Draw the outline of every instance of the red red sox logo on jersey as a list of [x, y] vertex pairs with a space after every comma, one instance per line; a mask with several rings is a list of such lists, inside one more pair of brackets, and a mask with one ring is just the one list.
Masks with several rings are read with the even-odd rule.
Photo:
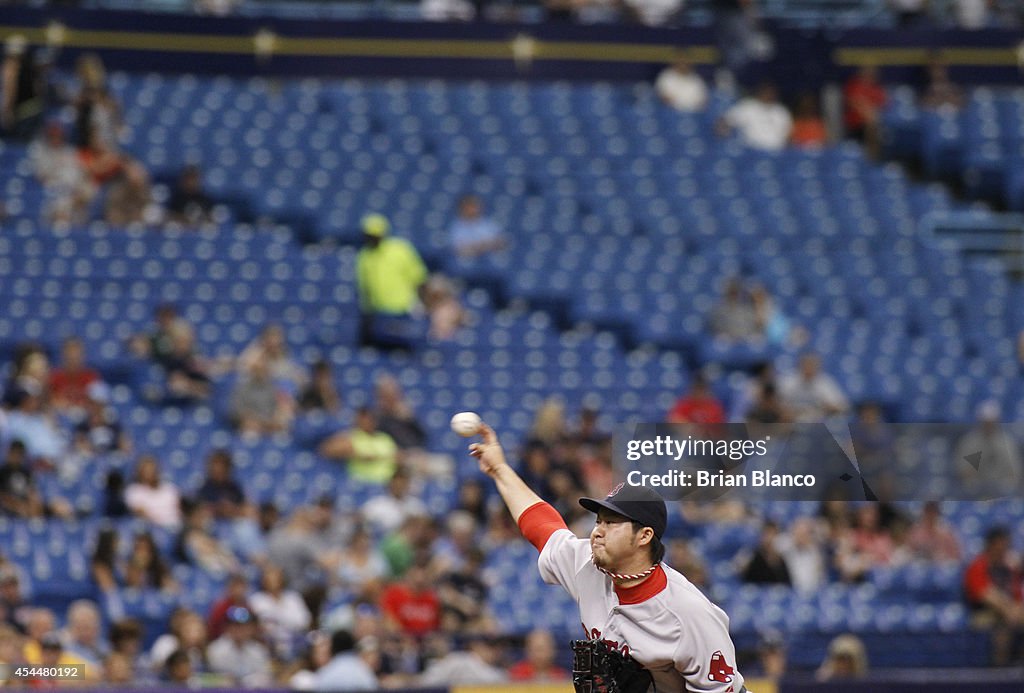
[[734, 668], [727, 663], [724, 656], [721, 651], [715, 651], [711, 657], [709, 668], [710, 669], [709, 680], [721, 683], [731, 683], [735, 672]]

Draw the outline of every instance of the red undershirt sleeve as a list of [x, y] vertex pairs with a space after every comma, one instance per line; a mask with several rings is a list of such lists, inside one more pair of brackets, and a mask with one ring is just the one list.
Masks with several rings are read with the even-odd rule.
[[520, 531], [524, 537], [541, 552], [552, 534], [561, 529], [567, 529], [566, 523], [557, 510], [548, 503], [541, 501], [527, 508], [520, 516], [518, 523]]

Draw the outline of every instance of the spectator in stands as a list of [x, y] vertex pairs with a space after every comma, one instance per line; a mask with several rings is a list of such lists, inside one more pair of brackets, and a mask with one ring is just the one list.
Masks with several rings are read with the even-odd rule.
[[234, 519], [240, 516], [244, 510], [246, 501], [244, 492], [234, 476], [233, 459], [229, 450], [222, 448], [212, 450], [207, 459], [207, 473], [206, 478], [196, 494], [195, 501], [208, 506], [214, 518], [218, 520]]
[[779, 537], [778, 549], [785, 562], [792, 586], [801, 594], [812, 594], [827, 582], [827, 559], [821, 534], [818, 530], [813, 519], [808, 517], [795, 518], [787, 534]]
[[789, 142], [793, 126], [792, 118], [787, 108], [778, 101], [777, 88], [771, 82], [765, 82], [758, 87], [755, 94], [742, 99], [730, 108], [719, 121], [718, 126], [719, 133], [724, 137], [736, 131], [746, 146], [763, 151], [781, 151]]
[[784, 405], [793, 415], [795, 421], [804, 423], [819, 422], [828, 417], [845, 413], [849, 407], [848, 400], [836, 381], [830, 376], [821, 371], [820, 357], [815, 352], [807, 352], [800, 357], [798, 370], [782, 377], [780, 381], [780, 394]]
[[187, 403], [205, 399], [209, 396], [211, 389], [211, 379], [208, 365], [195, 349], [195, 339], [193, 326], [184, 320], [176, 319], [168, 325], [169, 350], [161, 361], [167, 375], [166, 396], [172, 402]]
[[257, 339], [248, 345], [238, 357], [238, 367], [240, 372], [244, 374], [260, 360], [265, 362], [271, 378], [277, 387], [294, 397], [307, 380], [305, 369], [290, 355], [284, 331], [280, 324], [272, 323], [265, 327]]
[[109, 389], [104, 383], [95, 383], [88, 388], [84, 409], [84, 416], [74, 429], [75, 449], [84, 456], [101, 455], [113, 453], [130, 454], [132, 450], [132, 440], [118, 421], [115, 409], [107, 405]]
[[710, 576], [704, 559], [694, 551], [689, 543], [682, 539], [673, 539], [666, 542], [666, 562], [682, 574], [694, 585], [706, 593], [710, 588]]
[[454, 508], [470, 513], [479, 524], [487, 524], [491, 515], [489, 507], [485, 488], [479, 479], [469, 478], [460, 484], [457, 492], [458, 496]]
[[785, 675], [787, 666], [786, 644], [782, 634], [776, 631], [769, 631], [761, 635], [758, 644], [758, 659], [761, 671], [761, 676], [776, 683]]
[[761, 336], [771, 345], [782, 347], [800, 347], [807, 341], [808, 336], [803, 328], [794, 326], [790, 320], [782, 311], [770, 293], [763, 284], [756, 283], [750, 287], [750, 303], [754, 312], [756, 324]]
[[778, 525], [770, 520], [766, 520], [762, 526], [761, 534], [757, 548], [747, 563], [742, 573], [742, 579], [746, 582], [754, 584], [777, 584], [790, 585], [791, 581], [787, 564], [778, 549], [779, 531]]
[[171, 658], [181, 652], [190, 663], [190, 673], [201, 673], [207, 671], [206, 657], [207, 635], [206, 625], [202, 617], [194, 611], [179, 606], [171, 615], [168, 631], [157, 638], [150, 649], [149, 660], [156, 669], [168, 669], [172, 664]]
[[880, 122], [882, 111], [888, 99], [886, 91], [878, 80], [879, 75], [877, 67], [866, 63], [846, 83], [844, 87], [845, 108], [844, 119], [847, 135], [864, 144], [869, 154], [876, 158], [880, 152]]
[[332, 368], [329, 362], [322, 360], [314, 364], [309, 381], [299, 393], [297, 402], [300, 410], [304, 412], [317, 411], [322, 411], [329, 414], [337, 414], [341, 411], [342, 403], [335, 384]]
[[133, 482], [128, 485], [125, 494], [125, 502], [133, 513], [161, 527], [175, 529], [181, 526], [181, 498], [177, 487], [172, 482], [161, 479], [160, 465], [154, 455], [144, 455], [138, 461]]
[[361, 647], [357, 648], [357, 644], [352, 634], [346, 630], [337, 630], [331, 637], [331, 659], [316, 672], [314, 680], [314, 690], [348, 691], [353, 690], [377, 690], [378, 682], [373, 665], [366, 660], [369, 648]]
[[451, 22], [460, 21], [472, 21], [476, 15], [476, 5], [468, 0], [420, 0], [420, 10], [422, 18], [429, 21]]
[[299, 593], [288, 588], [283, 571], [279, 566], [269, 564], [264, 567], [261, 582], [262, 589], [250, 598], [249, 603], [273, 649], [278, 658], [286, 660], [294, 655], [296, 641], [310, 628], [312, 617], [308, 608]]
[[134, 335], [129, 342], [129, 347], [133, 354], [141, 358], [151, 359], [161, 365], [167, 364], [172, 355], [173, 334], [177, 323], [184, 322], [184, 318], [180, 317], [175, 306], [169, 303], [162, 303], [155, 308], [154, 315], [155, 326], [152, 332]]
[[965, 99], [962, 89], [950, 79], [947, 65], [940, 54], [933, 54], [930, 59], [928, 67], [928, 82], [921, 99], [922, 108], [936, 110], [958, 110], [964, 105]]
[[418, 294], [427, 277], [427, 270], [415, 248], [406, 240], [389, 236], [390, 222], [380, 214], [369, 214], [362, 220], [363, 246], [358, 254], [356, 267], [361, 317], [361, 342], [368, 345], [385, 346], [408, 346], [411, 332], [410, 319], [418, 304]]
[[211, 199], [203, 190], [201, 169], [195, 164], [184, 167], [172, 191], [167, 204], [167, 209], [170, 220], [185, 225], [201, 225], [209, 222], [211, 218], [213, 203]]
[[705, 375], [698, 371], [693, 376], [690, 389], [687, 393], [680, 397], [665, 418], [668, 423], [689, 423], [707, 425], [726, 423], [725, 409], [715, 396]]
[[857, 508], [854, 524], [851, 530], [841, 535], [836, 550], [836, 566], [842, 578], [849, 582], [857, 582], [863, 580], [872, 569], [890, 565], [893, 559], [893, 542], [888, 532], [881, 526], [878, 505], [868, 502]]
[[289, 391], [282, 389], [272, 376], [269, 363], [265, 357], [259, 357], [250, 361], [232, 392], [230, 407], [232, 420], [244, 438], [254, 438], [288, 431], [294, 418], [295, 402]]
[[760, 35], [757, 11], [758, 0], [713, 0], [712, 4], [716, 41], [725, 69], [729, 71], [730, 81], [754, 58], [766, 58], [769, 51]]
[[65, 650], [69, 656], [87, 666], [94, 676], [98, 675], [100, 667], [109, 649], [109, 645], [103, 640], [101, 614], [93, 600], [80, 599], [71, 603], [67, 610], [65, 635], [63, 641]]
[[125, 483], [124, 476], [120, 470], [113, 469], [107, 472], [102, 504], [102, 516], [109, 518], [120, 518], [129, 516], [131, 512], [124, 500]]
[[677, 51], [675, 61], [660, 72], [655, 83], [655, 90], [662, 101], [670, 107], [682, 112], [692, 113], [705, 110], [708, 99], [708, 90], [706, 84], [701, 76], [697, 74], [689, 60], [687, 51], [681, 49]]
[[80, 148], [88, 146], [90, 135], [94, 135], [111, 151], [117, 150], [123, 123], [121, 105], [109, 90], [105, 68], [99, 56], [94, 53], [80, 55], [76, 63], [76, 76], [81, 85], [81, 89], [75, 100], [76, 118], [76, 131], [79, 139], [78, 144]]
[[[1012, 2], [1002, 3], [1003, 7], [1001, 9], [999, 0], [954, 0], [951, 8], [958, 26], [963, 29], [976, 30], [997, 26], [1006, 27], [1019, 26], [1020, 9], [1011, 9], [1016, 3]], [[1019, 13], [1014, 17], [1014, 12]]]
[[794, 146], [810, 149], [817, 149], [826, 145], [829, 139], [825, 123], [821, 116], [817, 98], [814, 94], [809, 92], [801, 95], [798, 100], [794, 115], [793, 129], [791, 135], [791, 141]]
[[232, 608], [241, 607], [248, 609], [249, 582], [243, 573], [237, 572], [230, 575], [225, 587], [225, 591], [221, 597], [213, 603], [208, 614], [207, 625], [208, 637], [212, 639], [219, 638], [224, 632], [227, 622], [227, 614]]
[[26, 390], [15, 394], [14, 408], [7, 413], [7, 438], [23, 443], [29, 459], [47, 468], [51, 469], [58, 465], [71, 468], [75, 461], [67, 456], [69, 449], [69, 441], [65, 431], [59, 427], [53, 415], [46, 410], [42, 396]]
[[429, 277], [422, 287], [421, 292], [423, 306], [429, 317], [430, 324], [428, 334], [433, 339], [439, 341], [447, 341], [453, 338], [457, 329], [465, 322], [466, 315], [459, 299], [455, 285], [446, 276], [435, 274]]
[[416, 416], [397, 379], [390, 375], [384, 374], [377, 378], [375, 386], [376, 400], [375, 414], [379, 429], [390, 436], [402, 451], [425, 449], [427, 442], [427, 434], [422, 424]]
[[211, 671], [228, 677], [232, 685], [248, 688], [268, 686], [271, 681], [271, 657], [265, 646], [257, 640], [258, 635], [256, 618], [248, 608], [236, 606], [227, 610], [225, 632], [208, 646], [208, 658]]
[[332, 497], [323, 496], [314, 505], [301, 507], [294, 512], [289, 521], [277, 527], [267, 538], [267, 559], [284, 569], [287, 581], [294, 588], [305, 592], [311, 587], [324, 584], [328, 575], [337, 569], [337, 564], [344, 556], [344, 549], [352, 533], [351, 523], [344, 517], [335, 515]]
[[15, 140], [30, 141], [41, 124], [45, 108], [45, 86], [34, 52], [23, 35], [14, 34], [7, 37], [4, 47], [4, 58], [0, 71], [0, 134]]
[[866, 649], [862, 641], [852, 634], [842, 634], [832, 640], [828, 647], [826, 658], [815, 674], [815, 678], [820, 681], [827, 681], [855, 679], [864, 677], [868, 670], [868, 661]]
[[935, 501], [928, 501], [923, 507], [921, 516], [911, 527], [908, 540], [909, 546], [917, 558], [933, 562], [959, 562], [961, 558], [961, 549], [959, 540], [951, 525], [942, 518], [939, 504]]
[[228, 546], [214, 535], [214, 524], [210, 505], [184, 502], [184, 525], [179, 535], [176, 552], [180, 559], [215, 577], [221, 578], [242, 568], [238, 559]]
[[317, 690], [317, 674], [332, 658], [330, 638], [324, 630], [310, 632], [308, 639], [309, 643], [306, 649], [297, 661], [283, 671], [279, 677], [279, 681], [286, 683], [291, 690], [312, 691]]
[[485, 633], [495, 631], [496, 625], [487, 608], [489, 589], [483, 577], [485, 556], [483, 552], [475, 545], [466, 550], [464, 558], [460, 565], [453, 566], [441, 575], [438, 584], [438, 596], [441, 603], [441, 627], [443, 631], [452, 635]]
[[712, 310], [710, 317], [710, 330], [716, 338], [732, 342], [746, 342], [760, 339], [761, 333], [757, 314], [752, 300], [739, 279], [734, 278], [727, 281], [721, 300]]
[[527, 436], [528, 441], [537, 442], [546, 446], [554, 446], [562, 444], [568, 438], [568, 427], [565, 415], [565, 405], [561, 397], [553, 396], [546, 399], [536, 411], [533, 422]]
[[171, 686], [190, 689], [194, 689], [202, 687], [202, 681], [197, 678], [194, 664], [187, 651], [180, 649], [174, 651], [166, 658], [163, 668], [162, 680], [166, 681]]
[[13, 685], [10, 678], [13, 673], [9, 665], [21, 661], [24, 644], [24, 638], [20, 631], [7, 623], [0, 621], [0, 685], [9, 686]]
[[785, 407], [779, 397], [777, 387], [774, 382], [759, 383], [760, 389], [756, 398], [748, 409], [745, 421], [749, 424], [763, 424], [768, 425], [789, 423], [793, 418]]
[[135, 685], [146, 686], [153, 682], [149, 661], [142, 649], [144, 630], [142, 624], [134, 618], [123, 618], [113, 623], [110, 628], [110, 641], [112, 650], [110, 656], [119, 655], [124, 658], [131, 672], [131, 679]]
[[102, 593], [109, 594], [116, 591], [122, 575], [123, 567], [118, 546], [120, 539], [117, 531], [111, 528], [104, 528], [99, 531], [91, 562], [93, 580]]
[[243, 0], [192, 0], [197, 13], [218, 16], [227, 16], [233, 14], [237, 8], [242, 4]]
[[877, 473], [891, 466], [897, 453], [895, 446], [895, 437], [889, 425], [884, 421], [881, 407], [877, 403], [868, 401], [858, 405], [856, 420], [850, 424], [851, 439], [858, 464], [864, 472]]
[[20, 400], [20, 396], [25, 393], [32, 394], [45, 400], [48, 396], [50, 365], [45, 351], [38, 345], [29, 343], [19, 345], [14, 356], [12, 372], [3, 389], [3, 404], [10, 408], [16, 408]]
[[3, 463], [0, 467], [0, 512], [16, 517], [29, 518], [37, 518], [45, 515], [45, 505], [35, 484], [32, 469], [27, 463], [27, 453], [25, 445], [19, 440], [14, 440], [8, 447]]
[[419, 678], [418, 685], [427, 687], [446, 686], [496, 686], [507, 683], [508, 679], [506, 672], [500, 666], [503, 655], [502, 639], [493, 635], [478, 635], [468, 639], [467, 649], [452, 652], [431, 663]]
[[345, 559], [339, 562], [336, 574], [337, 583], [341, 589], [357, 598], [375, 600], [379, 595], [381, 583], [388, 575], [389, 568], [386, 560], [374, 544], [371, 535], [364, 528], [358, 527], [346, 548]]
[[894, 13], [900, 27], [907, 28], [911, 28], [922, 24], [927, 20], [929, 0], [886, 0]]
[[76, 337], [65, 339], [62, 349], [62, 364], [50, 371], [49, 387], [52, 406], [62, 411], [79, 412], [84, 408], [89, 398], [89, 390], [91, 386], [101, 383], [99, 372], [85, 364], [84, 346], [81, 340]]
[[105, 203], [104, 219], [112, 226], [123, 226], [144, 221], [151, 198], [149, 174], [141, 164], [112, 147], [98, 133], [95, 127], [88, 137], [86, 146], [79, 150], [80, 163], [91, 178], [93, 184], [99, 188], [108, 186]]
[[428, 515], [428, 509], [424, 502], [412, 492], [412, 485], [410, 475], [404, 467], [399, 467], [388, 482], [386, 491], [367, 501], [362, 508], [362, 515], [370, 525], [380, 534], [388, 534], [398, 529], [408, 517]]
[[20, 633], [25, 631], [31, 614], [32, 608], [22, 591], [22, 583], [17, 566], [9, 563], [4, 560], [0, 560], [0, 623], [5, 624]]
[[470, 194], [463, 197], [458, 203], [458, 217], [452, 224], [449, 232], [452, 246], [458, 256], [466, 258], [477, 257], [505, 249], [508, 240], [499, 225], [490, 217], [484, 215], [482, 202], [478, 196]]
[[334, 434], [321, 444], [319, 450], [321, 455], [330, 459], [338, 459], [346, 461], [350, 477], [360, 482], [382, 484], [387, 482], [394, 474], [398, 466], [399, 449], [392, 436], [378, 430], [376, 417], [370, 409], [363, 407], [356, 412], [356, 426], [352, 430]]
[[35, 140], [28, 151], [36, 176], [44, 187], [47, 197], [44, 214], [47, 221], [57, 224], [85, 223], [90, 205], [96, 194], [96, 188], [81, 164], [77, 151], [67, 142], [63, 125], [58, 121], [52, 121], [47, 124], [42, 138]]
[[440, 625], [440, 601], [432, 583], [433, 578], [426, 563], [422, 560], [410, 566], [401, 580], [390, 585], [381, 593], [380, 606], [388, 632], [402, 633], [416, 637], [423, 637], [437, 630]]
[[[125, 566], [125, 586], [160, 590], [164, 592], [176, 592], [178, 587], [167, 564], [161, 555], [152, 534], [148, 530], [135, 533], [130, 551]], [[138, 575], [139, 580], [138, 584], [133, 584], [132, 574]], [[113, 634], [111, 640], [113, 645]]]
[[139, 682], [135, 680], [135, 676], [131, 662], [127, 656], [117, 652], [111, 652], [104, 659], [102, 663], [102, 670], [101, 679], [105, 685], [113, 686], [117, 688], [126, 687], [130, 684], [138, 685]]
[[526, 635], [524, 642], [524, 658], [512, 666], [509, 670], [509, 679], [514, 682], [544, 683], [555, 682], [563, 682], [569, 678], [569, 672], [556, 664], [557, 650], [554, 639], [549, 631], [541, 629], [535, 629]]
[[993, 664], [997, 666], [1007, 665], [1012, 662], [1014, 641], [1024, 636], [1024, 578], [1018, 557], [1012, 553], [1012, 536], [1008, 528], [996, 525], [986, 532], [983, 551], [972, 560], [965, 572], [963, 582], [965, 598], [971, 611], [971, 622], [974, 627], [991, 629]]
[[[1017, 441], [1001, 424], [1002, 413], [998, 402], [991, 400], [980, 404], [977, 409], [977, 425], [961, 437], [957, 444], [953, 459], [963, 484], [971, 492], [985, 492], [997, 494], [993, 497], [1001, 497], [1015, 489], [1019, 489], [1024, 471], [1024, 464]], [[970, 463], [969, 459], [979, 459], [977, 468]]]

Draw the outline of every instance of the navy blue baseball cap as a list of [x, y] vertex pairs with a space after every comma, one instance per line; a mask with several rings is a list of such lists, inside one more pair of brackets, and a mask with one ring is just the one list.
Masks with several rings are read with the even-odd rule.
[[590, 511], [596, 513], [603, 508], [627, 518], [653, 530], [656, 537], [660, 540], [666, 528], [667, 522], [667, 512], [665, 503], [661, 496], [651, 488], [620, 483], [604, 499], [584, 498], [579, 499], [580, 505]]

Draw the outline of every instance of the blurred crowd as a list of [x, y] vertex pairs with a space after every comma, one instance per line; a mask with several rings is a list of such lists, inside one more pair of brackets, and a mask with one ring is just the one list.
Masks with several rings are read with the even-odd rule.
[[[674, 26], [684, 19], [686, 10], [694, 7], [710, 9], [721, 24], [732, 24], [734, 32], [736, 22], [757, 23], [762, 15], [778, 9], [761, 0], [710, 0], [700, 3], [684, 0], [538, 0], [535, 6], [543, 9], [546, 21], [570, 21], [582, 23], [637, 23], [649, 26]], [[959, 26], [968, 29], [1016, 25], [1023, 20], [1021, 9], [1013, 0], [885, 0], [884, 6], [865, 2], [864, 17], [878, 24], [879, 12], [893, 25], [908, 28]], [[501, 0], [418, 0], [422, 19], [434, 21], [468, 21], [482, 18], [492, 21], [512, 21], [527, 16], [519, 5]], [[160, 9], [212, 16], [226, 16], [242, 12], [274, 12], [274, 2], [249, 0], [161, 0]], [[1, 4], [74, 7], [82, 5], [81, 0], [7, 0]], [[844, 9], [857, 9], [848, 2]], [[320, 0], [326, 4], [333, 0]]]

